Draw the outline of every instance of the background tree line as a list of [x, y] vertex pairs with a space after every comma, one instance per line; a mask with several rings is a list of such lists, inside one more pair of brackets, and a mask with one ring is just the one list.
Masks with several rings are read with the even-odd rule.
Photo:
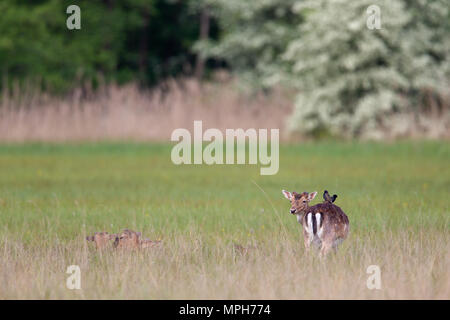
[[[42, 0], [31, 1], [24, 0], [1, 0], [0, 5], [0, 69], [3, 76], [10, 84], [15, 81], [32, 81], [56, 93], [63, 92], [85, 81], [113, 80], [119, 83], [139, 80], [142, 84], [151, 85], [168, 76], [175, 76], [181, 73], [193, 73], [197, 59], [192, 47], [199, 37], [201, 11], [190, 4], [195, 1], [145, 0]], [[66, 8], [73, 3], [81, 8], [81, 30], [68, 30], [66, 26]], [[216, 24], [212, 23], [208, 28], [208, 34], [212, 37], [216, 37], [218, 32]]]
[[[448, 118], [450, 66], [450, 16], [448, 0], [376, 0], [302, 0], [263, 0], [253, 1], [231, 0], [75, 0], [3, 0], [0, 4], [0, 71], [3, 77], [3, 87], [16, 83], [31, 82], [51, 92], [64, 92], [85, 82], [95, 85], [100, 81], [123, 83], [133, 81], [148, 86], [154, 85], [166, 78], [187, 75], [202, 76], [215, 68], [224, 66], [253, 88], [269, 90], [274, 86], [292, 87], [298, 93], [290, 123], [291, 129], [314, 135], [326, 133], [348, 136], [370, 135], [396, 126], [395, 115], [414, 114], [418, 117], [432, 109]], [[76, 3], [81, 9], [82, 30], [73, 31], [66, 29], [66, 7]], [[367, 16], [366, 9], [375, 3], [381, 10], [381, 30], [369, 30], [366, 26]]]

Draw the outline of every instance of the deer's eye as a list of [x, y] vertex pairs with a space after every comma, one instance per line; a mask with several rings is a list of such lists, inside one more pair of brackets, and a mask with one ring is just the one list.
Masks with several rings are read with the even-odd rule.
[[306, 200], [303, 200], [303, 203], [306, 203]]

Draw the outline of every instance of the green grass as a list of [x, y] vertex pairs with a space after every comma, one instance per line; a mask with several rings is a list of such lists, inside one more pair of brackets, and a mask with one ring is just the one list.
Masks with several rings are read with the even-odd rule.
[[[370, 143], [322, 143], [280, 147], [280, 171], [274, 176], [259, 176], [259, 165], [173, 165], [170, 159], [171, 145], [109, 143], [70, 145], [0, 145], [0, 278], [10, 278], [0, 291], [0, 298], [177, 298], [218, 298], [254, 298], [355, 297], [356, 292], [342, 292], [324, 289], [316, 291], [311, 287], [290, 287], [288, 278], [285, 284], [276, 281], [269, 289], [262, 284], [252, 292], [250, 284], [237, 293], [218, 273], [231, 276], [238, 266], [233, 259], [221, 255], [221, 251], [232, 255], [232, 243], [257, 244], [261, 254], [241, 266], [240, 273], [265, 261], [267, 256], [283, 259], [277, 248], [289, 248], [289, 258], [301, 267], [303, 263], [315, 268], [326, 268], [325, 264], [304, 256], [300, 226], [288, 212], [289, 204], [282, 196], [281, 189], [320, 192], [314, 203], [320, 202], [324, 188], [338, 195], [337, 203], [350, 218], [350, 235], [337, 255], [331, 258], [340, 267], [340, 278], [330, 273], [331, 279], [339, 282], [346, 278], [345, 264], [349, 263], [365, 277], [362, 267], [377, 255], [387, 270], [403, 263], [393, 253], [405, 253], [404, 259], [412, 258], [418, 269], [432, 255], [433, 259], [443, 258], [438, 269], [427, 269], [428, 281], [414, 292], [404, 283], [420, 276], [415, 273], [401, 283], [404, 291], [386, 291], [381, 295], [374, 295], [367, 289], [360, 291], [372, 298], [401, 298], [406, 297], [449, 298], [449, 286], [440, 287], [448, 278], [448, 256], [450, 169], [450, 145], [446, 142], [403, 142], [392, 144]], [[108, 256], [97, 261], [97, 253], [83, 241], [85, 235], [98, 231], [117, 232], [125, 228], [142, 231], [144, 235], [153, 239], [162, 238], [165, 246], [162, 253], [146, 253], [142, 256], [122, 257]], [[198, 291], [191, 289], [193, 279], [182, 281], [156, 279], [153, 286], [133, 283], [132, 276], [122, 276], [127, 285], [115, 283], [114, 275], [118, 270], [108, 269], [108, 283], [97, 271], [104, 269], [106, 261], [114, 263], [121, 259], [139, 259], [130, 264], [147, 263], [151, 257], [153, 268], [158, 260], [166, 269], [177, 268], [179, 276], [198, 265], [205, 269], [193, 272], [206, 282], [198, 284]], [[80, 264], [91, 279], [90, 290], [79, 296], [64, 288], [64, 263]], [[45, 262], [44, 257], [52, 261], [54, 253], [63, 260], [42, 274], [32, 260]], [[26, 283], [19, 282], [19, 275], [31, 280]], [[33, 280], [33, 272], [38, 272], [40, 280]], [[106, 292], [107, 288], [122, 288], [118, 291]], [[16, 269], [21, 260], [24, 269]], [[75, 253], [66, 248], [76, 248]]]

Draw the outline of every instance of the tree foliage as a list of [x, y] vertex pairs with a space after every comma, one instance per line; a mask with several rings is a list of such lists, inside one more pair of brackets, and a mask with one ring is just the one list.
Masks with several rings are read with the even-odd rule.
[[[219, 0], [210, 2], [215, 8], [217, 17], [225, 33], [219, 42], [202, 43], [197, 46], [204, 54], [226, 59], [235, 71], [240, 72], [253, 84], [268, 86], [281, 83], [296, 88], [298, 92], [294, 113], [290, 119], [291, 129], [309, 133], [317, 133], [326, 130], [335, 134], [351, 136], [370, 135], [390, 125], [387, 119], [394, 114], [415, 110], [424, 91], [439, 95], [448, 91], [450, 75], [450, 20], [447, 0], [426, 1], [418, 0], [409, 1], [369, 0], [354, 1], [348, 0], [322, 0], [300, 1], [264, 0], [247, 2], [236, 0]], [[370, 5], [377, 5], [381, 11], [381, 29], [370, 30], [366, 24], [368, 17], [366, 10]]]
[[[40, 83], [46, 88], [59, 92], [85, 81], [114, 80], [121, 82], [140, 79], [142, 83], [151, 84], [167, 76], [173, 76], [185, 71], [191, 65], [195, 55], [191, 49], [198, 36], [198, 20], [195, 13], [190, 8], [189, 1], [169, 0], [43, 0], [36, 1], [17, 0], [1, 0], [0, 5], [0, 74], [10, 82], [30, 80]], [[66, 26], [66, 8], [74, 3], [81, 8], [81, 30], [68, 30]]]

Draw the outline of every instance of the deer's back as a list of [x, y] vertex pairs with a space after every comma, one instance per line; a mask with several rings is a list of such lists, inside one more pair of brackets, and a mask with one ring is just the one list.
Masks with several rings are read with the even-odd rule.
[[316, 214], [320, 213], [322, 225], [327, 229], [333, 228], [335, 232], [337, 237], [342, 238], [346, 238], [349, 228], [349, 220], [347, 216], [340, 207], [332, 203], [328, 202], [317, 204], [309, 208], [309, 212]]

